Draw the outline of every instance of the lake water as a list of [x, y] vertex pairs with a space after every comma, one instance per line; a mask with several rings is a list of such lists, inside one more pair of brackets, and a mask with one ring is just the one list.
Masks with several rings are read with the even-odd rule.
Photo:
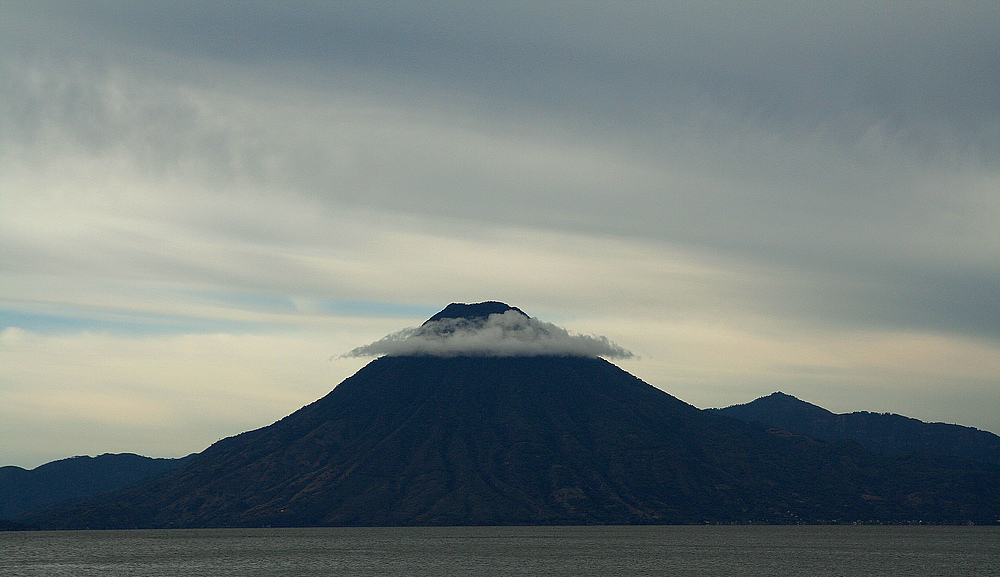
[[107, 577], [136, 576], [279, 576], [346, 575], [543, 575], [812, 576], [1000, 576], [1000, 527], [756, 526], [668, 526], [664, 527], [494, 527], [250, 529], [30, 532], [0, 532], [0, 574], [4, 577], [37, 576]]

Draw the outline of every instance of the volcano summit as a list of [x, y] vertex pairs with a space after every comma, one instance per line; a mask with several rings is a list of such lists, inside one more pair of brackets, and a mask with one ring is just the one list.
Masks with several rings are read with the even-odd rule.
[[852, 443], [828, 443], [700, 410], [642, 381], [599, 356], [628, 353], [604, 338], [576, 336], [500, 302], [450, 306], [422, 324], [351, 352], [356, 355], [380, 355], [324, 397], [271, 425], [217, 442], [182, 467], [146, 484], [35, 520], [41, 527], [210, 527], [243, 526], [694, 523], [713, 522], [995, 522], [1000, 516], [1000, 467], [963, 461], [878, 456]]
[[561, 327], [530, 317], [519, 309], [500, 302], [490, 301], [474, 304], [452, 303], [418, 327], [405, 329], [391, 334], [376, 342], [350, 351], [346, 356], [423, 355], [446, 357], [451, 356], [597, 356], [609, 358], [628, 358], [633, 356], [631, 352], [613, 343], [604, 337], [585, 335], [573, 335]]

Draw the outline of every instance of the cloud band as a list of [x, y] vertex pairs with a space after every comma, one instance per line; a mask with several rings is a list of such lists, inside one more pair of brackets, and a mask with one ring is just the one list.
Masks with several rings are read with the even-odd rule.
[[458, 356], [578, 356], [616, 358], [632, 358], [633, 353], [602, 336], [572, 334], [561, 327], [509, 310], [502, 314], [492, 314], [486, 319], [447, 318], [392, 333], [375, 342], [354, 349], [344, 355], [346, 357], [426, 355], [447, 357]]

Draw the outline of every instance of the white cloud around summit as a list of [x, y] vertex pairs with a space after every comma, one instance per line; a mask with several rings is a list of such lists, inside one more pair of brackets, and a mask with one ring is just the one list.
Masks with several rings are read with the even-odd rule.
[[478, 320], [447, 318], [404, 329], [390, 334], [375, 342], [354, 349], [346, 354], [346, 357], [422, 355], [449, 357], [454, 356], [535, 356], [547, 355], [619, 358], [632, 358], [633, 353], [602, 336], [572, 334], [559, 326], [525, 316], [512, 309], [500, 314], [492, 314], [485, 320]]

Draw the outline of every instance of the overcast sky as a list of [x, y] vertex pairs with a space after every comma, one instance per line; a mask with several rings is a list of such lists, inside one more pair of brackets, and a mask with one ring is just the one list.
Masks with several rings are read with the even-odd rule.
[[741, 403], [780, 390], [837, 412], [876, 410], [1000, 431], [1000, 10], [995, 2], [526, 2], [494, 3], [80, 1], [5, 1], [0, 10], [0, 463], [30, 467], [69, 455], [125, 452], [174, 457], [201, 450], [220, 438], [268, 424], [323, 395], [368, 361], [340, 355], [422, 322], [451, 302], [504, 301], [574, 334], [605, 337], [638, 357], [613, 361], [651, 384], [701, 408]]

